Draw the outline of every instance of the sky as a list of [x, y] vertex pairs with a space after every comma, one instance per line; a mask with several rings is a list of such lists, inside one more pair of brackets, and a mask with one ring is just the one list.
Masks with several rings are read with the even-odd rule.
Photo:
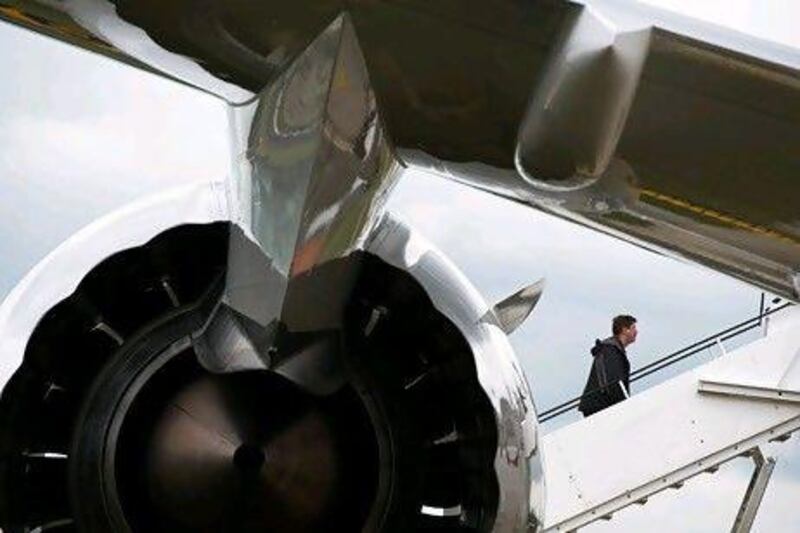
[[794, 0], [640, 0], [640, 2], [710, 22], [767, 40], [800, 49], [800, 34], [797, 30], [797, 22], [800, 18], [800, 3]]
[[[219, 101], [182, 86], [10, 26], [0, 25], [0, 142], [0, 300], [38, 260], [88, 222], [139, 197], [169, 185], [220, 179], [228, 173], [226, 109]], [[541, 410], [581, 393], [589, 363], [588, 349], [596, 338], [608, 337], [611, 316], [627, 312], [639, 318], [640, 338], [630, 351], [634, 368], [758, 312], [760, 291], [705, 269], [647, 252], [598, 233], [412, 169], [404, 175], [388, 206], [414, 225], [458, 265], [489, 302], [495, 302], [541, 277], [548, 279], [544, 296], [530, 318], [511, 338]], [[722, 468], [718, 474], [693, 479], [679, 492], [653, 497], [648, 505], [619, 512], [612, 522], [588, 526], [585, 531], [602, 532], [680, 531], [705, 532], [729, 530], [750, 474], [750, 464], [741, 459]], [[800, 2], [771, 2], [650, 0], [673, 9], [800, 47], [800, 35], [788, 21], [800, 19]], [[800, 531], [800, 444], [794, 439], [769, 451], [778, 457], [778, 463], [754, 531], [786, 533]], [[710, 351], [649, 380], [634, 384], [634, 393], [719, 354]], [[543, 427], [547, 432], [577, 419], [571, 414]]]

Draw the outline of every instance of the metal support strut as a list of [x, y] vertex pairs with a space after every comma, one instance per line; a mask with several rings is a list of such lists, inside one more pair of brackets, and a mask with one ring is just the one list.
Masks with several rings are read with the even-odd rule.
[[773, 457], [765, 457], [758, 446], [752, 450], [751, 456], [755, 464], [755, 469], [739, 510], [731, 531], [733, 533], [746, 533], [750, 532], [763, 497], [770, 479], [776, 462]]

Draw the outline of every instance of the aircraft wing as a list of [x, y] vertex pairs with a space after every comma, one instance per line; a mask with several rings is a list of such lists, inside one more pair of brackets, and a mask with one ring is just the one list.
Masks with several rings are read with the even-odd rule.
[[234, 106], [248, 101], [289, 66], [294, 58], [343, 10], [350, 14], [394, 151], [401, 160], [659, 251], [676, 255], [739, 278], [796, 301], [800, 298], [800, 210], [797, 206], [800, 155], [800, 54], [713, 26], [616, 1], [591, 7], [566, 1], [382, 0], [349, 2], [320, 0], [281, 1], [97, 0], [4, 0], [0, 7], [2, 18], [177, 80], [223, 98]]

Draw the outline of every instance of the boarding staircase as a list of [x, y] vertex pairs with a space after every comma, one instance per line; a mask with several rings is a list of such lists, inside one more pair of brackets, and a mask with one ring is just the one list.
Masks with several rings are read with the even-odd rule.
[[800, 306], [784, 306], [758, 318], [758, 326], [764, 329], [764, 337], [728, 353], [720, 343], [721, 353], [716, 359], [684, 373], [599, 413], [546, 434], [542, 442], [548, 498], [545, 532], [570, 532], [599, 519], [610, 519], [614, 513], [630, 505], [644, 504], [654, 495], [664, 490], [681, 488], [686, 480], [703, 473], [714, 473], [725, 461], [744, 456], [754, 459], [755, 470], [733, 527], [735, 533], [749, 531], [774, 465], [774, 459], [762, 456], [761, 446], [769, 442], [786, 440], [800, 428]]

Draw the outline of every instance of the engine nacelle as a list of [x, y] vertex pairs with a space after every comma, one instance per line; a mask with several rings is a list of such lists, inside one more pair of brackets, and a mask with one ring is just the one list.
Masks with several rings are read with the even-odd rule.
[[[307, 362], [344, 368], [342, 382], [323, 392], [311, 391], [286, 376], [294, 375], [280, 359], [282, 344], [263, 351], [276, 357], [263, 368], [222, 373], [210, 372], [198, 356], [223, 295], [230, 235], [236, 230], [219, 207], [224, 194], [218, 187], [199, 186], [173, 191], [122, 210], [92, 224], [59, 247], [22, 281], [0, 308], [0, 513], [3, 531], [26, 531], [57, 526], [76, 531], [262, 531], [316, 531], [333, 527], [343, 531], [534, 531], [542, 519], [544, 496], [536, 417], [531, 395], [506, 336], [481, 296], [445, 257], [406, 224], [385, 215], [361, 250], [348, 257], [358, 268], [340, 326], [301, 354]], [[242, 339], [224, 332], [213, 337], [235, 353]], [[310, 310], [325, 301], [307, 301]]]

